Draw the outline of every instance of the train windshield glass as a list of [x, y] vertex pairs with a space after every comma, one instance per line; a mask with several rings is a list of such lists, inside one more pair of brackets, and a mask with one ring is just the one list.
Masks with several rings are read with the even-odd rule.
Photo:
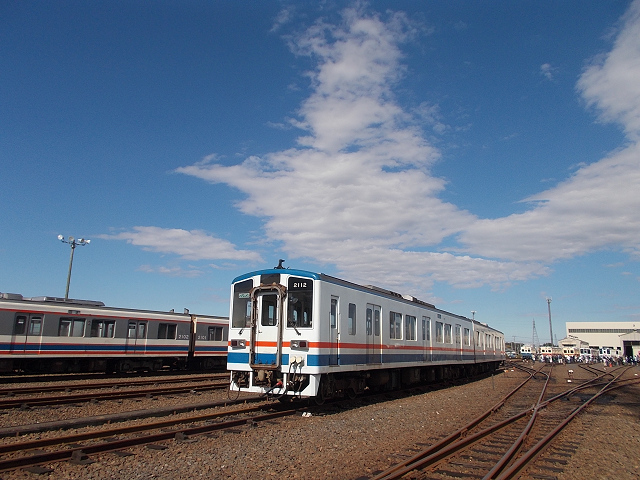
[[237, 328], [242, 328], [250, 326], [251, 322], [251, 303], [250, 292], [253, 286], [253, 280], [249, 279], [242, 282], [237, 283], [234, 287], [232, 311], [232, 327]]
[[299, 328], [312, 328], [312, 323], [313, 286], [313, 280], [306, 278], [290, 277], [288, 281], [288, 315], [287, 326]]

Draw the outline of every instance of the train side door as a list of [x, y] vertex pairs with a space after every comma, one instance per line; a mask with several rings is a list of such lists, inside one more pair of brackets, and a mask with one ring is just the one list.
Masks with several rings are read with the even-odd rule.
[[250, 364], [254, 367], [271, 368], [275, 369], [281, 367], [282, 343], [282, 330], [283, 300], [286, 294], [282, 285], [258, 286], [251, 291], [252, 309], [250, 355]]
[[330, 342], [329, 365], [338, 365], [339, 363], [339, 298], [334, 296], [331, 297], [330, 312]]
[[366, 304], [366, 359], [367, 363], [382, 363], [381, 354], [381, 307], [373, 304]]
[[[29, 314], [25, 313], [18, 313], [15, 318], [11, 343], [10, 348], [10, 353], [15, 354], [26, 353], [38, 351], [41, 339], [43, 320], [42, 315]], [[35, 341], [38, 345], [35, 351], [28, 346]]]
[[127, 354], [144, 353], [146, 349], [147, 329], [147, 321], [143, 321], [129, 320], [128, 325], [127, 336], [125, 344], [125, 350]]
[[423, 354], [423, 361], [431, 361], [431, 330], [430, 332], [431, 324], [430, 317], [424, 316], [422, 318], [422, 332]]

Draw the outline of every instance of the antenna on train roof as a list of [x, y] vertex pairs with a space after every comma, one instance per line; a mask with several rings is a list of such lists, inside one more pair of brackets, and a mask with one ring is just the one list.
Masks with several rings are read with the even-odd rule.
[[279, 261], [278, 266], [274, 267], [274, 269], [284, 269], [283, 263], [286, 261], [283, 259], [279, 259]]

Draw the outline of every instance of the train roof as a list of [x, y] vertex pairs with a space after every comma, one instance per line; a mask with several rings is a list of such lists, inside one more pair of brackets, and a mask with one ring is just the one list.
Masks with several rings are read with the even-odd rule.
[[247, 273], [237, 277], [231, 282], [234, 283], [259, 275], [268, 275], [285, 273], [296, 276], [308, 277], [317, 280], [321, 280], [346, 286], [359, 289], [363, 289], [410, 302], [436, 309], [435, 305], [420, 300], [410, 295], [402, 294], [386, 289], [372, 285], [362, 285], [325, 274], [303, 270], [284, 268], [274, 268], [272, 269], [265, 269]]
[[372, 285], [363, 285], [357, 284], [322, 273], [314, 272], [304, 270], [285, 268], [273, 268], [271, 269], [264, 269], [246, 273], [233, 279], [232, 284], [260, 275], [279, 274], [285, 273], [290, 275], [306, 277], [316, 280], [321, 280], [375, 293], [409, 303], [416, 304], [431, 308], [444, 314], [466, 319], [477, 325], [481, 325], [492, 330], [496, 330], [486, 324], [473, 319], [439, 309], [434, 305], [416, 298], [410, 295], [405, 295], [386, 289]]
[[129, 312], [168, 315], [188, 316], [190, 315], [198, 318], [202, 318], [228, 320], [228, 317], [224, 316], [197, 314], [190, 314], [190, 310], [186, 308], [181, 312], [177, 312], [173, 310], [165, 311], [142, 309], [123, 307], [114, 307], [106, 306], [104, 302], [91, 300], [73, 299], [66, 299], [59, 297], [46, 296], [26, 297], [20, 294], [0, 292], [0, 301], [15, 302], [23, 302], [27, 304], [42, 304], [54, 306], [55, 305], [59, 306], [63, 305], [69, 307], [84, 307], [85, 309], [94, 308], [112, 312]]
[[367, 290], [388, 296], [436, 309], [435, 305], [420, 300], [410, 295], [402, 294], [386, 289], [372, 285], [362, 285], [351, 282], [325, 274], [303, 270], [284, 268], [274, 268], [250, 272], [242, 275], [235, 278], [232, 283], [234, 283], [259, 275], [278, 274], [285, 273], [296, 276], [310, 277], [315, 280], [322, 280], [354, 288]]
[[105, 306], [104, 302], [92, 300], [74, 299], [67, 299], [59, 297], [44, 296], [30, 297], [25, 297], [21, 294], [9, 293], [4, 293], [0, 292], [0, 299], [15, 301], [25, 301], [51, 303], [61, 303], [75, 305], [99, 307], [103, 307]]

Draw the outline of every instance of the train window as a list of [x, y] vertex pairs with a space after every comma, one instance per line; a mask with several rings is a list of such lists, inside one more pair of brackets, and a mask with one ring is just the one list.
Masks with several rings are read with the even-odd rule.
[[253, 280], [249, 279], [234, 285], [232, 321], [232, 327], [237, 328], [242, 328], [250, 326], [251, 322], [251, 303], [250, 292], [253, 287]]
[[211, 326], [213, 327], [208, 327], [208, 337], [207, 337], [209, 341], [226, 341], [224, 328], [220, 326]]
[[25, 315], [17, 315], [15, 320], [14, 327], [14, 335], [22, 335], [25, 333], [27, 320], [27, 316]]
[[292, 327], [304, 327], [308, 328], [312, 327], [313, 284], [312, 280], [308, 279], [293, 277], [288, 278], [288, 294], [289, 302], [287, 326]]
[[461, 343], [461, 325], [456, 324], [455, 329], [455, 341], [456, 345], [460, 345]]
[[61, 317], [59, 323], [59, 329], [58, 334], [59, 336], [74, 337], [84, 337], [85, 319], [72, 318], [68, 317]]
[[29, 325], [29, 335], [39, 335], [41, 334], [42, 326], [42, 319], [40, 318], [32, 318]]
[[379, 307], [377, 308], [374, 307], [374, 336], [380, 336], [381, 330], [381, 311]]
[[400, 313], [390, 311], [390, 339], [394, 339], [401, 340], [402, 338], [402, 314]]
[[453, 343], [452, 340], [452, 328], [451, 324], [445, 324], [444, 327], [444, 343], [448, 343], [449, 344]]
[[140, 322], [138, 323], [137, 334], [137, 338], [146, 338], [146, 331], [147, 323], [145, 322]]
[[464, 328], [463, 333], [463, 339], [464, 345], [470, 346], [470, 329], [468, 328]]
[[443, 326], [445, 325], [441, 322], [436, 322], [436, 342], [439, 343], [444, 343]]
[[91, 328], [90, 335], [91, 337], [110, 338], [114, 338], [115, 328], [115, 320], [97, 320], [93, 319], [91, 323]]
[[158, 339], [175, 339], [177, 330], [177, 324], [173, 323], [160, 323], [158, 329]]
[[366, 334], [367, 335], [369, 336], [373, 334], [373, 310], [370, 305], [367, 305], [366, 312], [365, 326]]
[[349, 303], [348, 312], [348, 334], [351, 335], [356, 335], [356, 305], [352, 303]]
[[276, 295], [262, 295], [261, 301], [262, 303], [262, 313], [261, 324], [264, 326], [275, 326], [277, 322], [276, 313], [276, 309], [277, 307], [276, 302], [277, 298]]
[[146, 338], [146, 332], [147, 322], [142, 321], [138, 322], [134, 321], [130, 321], [128, 327], [128, 338], [137, 338], [139, 339]]
[[405, 319], [406, 337], [407, 340], [416, 340], [416, 317], [414, 316], [406, 315]]
[[332, 328], [336, 328], [337, 326], [338, 304], [338, 298], [334, 297], [331, 298], [330, 311], [330, 327]]

